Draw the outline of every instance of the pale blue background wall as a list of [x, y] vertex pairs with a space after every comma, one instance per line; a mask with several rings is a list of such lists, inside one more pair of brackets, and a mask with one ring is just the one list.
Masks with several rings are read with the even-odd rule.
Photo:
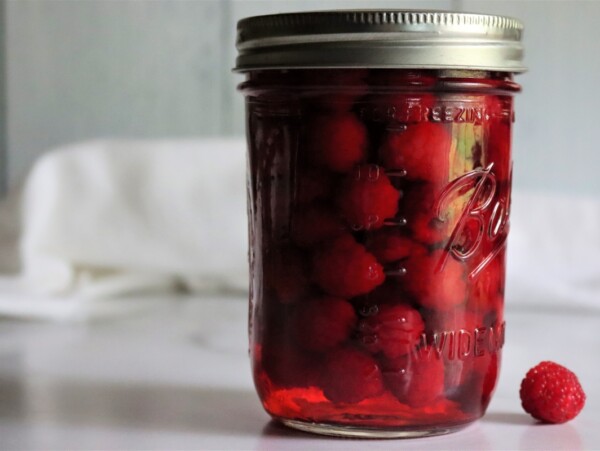
[[13, 187], [24, 177], [35, 158], [51, 147], [74, 141], [102, 137], [186, 137], [243, 134], [243, 102], [235, 87], [240, 78], [230, 72], [235, 57], [234, 40], [236, 20], [247, 15], [305, 9], [384, 7], [391, 8], [415, 7], [498, 13], [519, 17], [526, 22], [525, 44], [528, 73], [518, 78], [525, 90], [517, 99], [517, 125], [515, 135], [515, 187], [577, 193], [600, 197], [600, 88], [600, 1], [552, 1], [530, 0], [349, 1], [169, 0], [138, 1], [130, 0], [5, 0], [2, 22], [4, 78], [0, 77], [0, 181]]

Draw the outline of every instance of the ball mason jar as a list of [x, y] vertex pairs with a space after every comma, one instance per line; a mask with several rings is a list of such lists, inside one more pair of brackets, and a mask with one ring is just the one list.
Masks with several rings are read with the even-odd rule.
[[520, 90], [512, 75], [522, 71], [521, 24], [512, 18], [440, 12], [390, 11], [331, 11], [252, 17], [238, 22], [238, 57], [236, 70], [247, 75], [240, 87], [245, 96], [247, 113], [250, 294], [249, 331], [254, 383], [265, 410], [275, 419], [294, 428], [322, 434], [361, 437], [414, 437], [452, 432], [483, 416], [498, 378], [505, 329], [503, 314], [506, 242], [509, 226], [511, 178], [511, 126], [514, 119], [512, 95]]

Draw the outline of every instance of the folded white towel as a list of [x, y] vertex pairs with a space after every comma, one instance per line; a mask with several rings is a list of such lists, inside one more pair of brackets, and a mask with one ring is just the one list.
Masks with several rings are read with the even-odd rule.
[[247, 289], [247, 234], [245, 196], [245, 145], [242, 140], [204, 140], [200, 141], [103, 141], [80, 144], [51, 152], [37, 162], [26, 185], [23, 207], [24, 224], [21, 251], [25, 278], [28, 286], [40, 293], [55, 294], [75, 293], [86, 298], [103, 298], [133, 292], [167, 290], [181, 284], [192, 290]]
[[507, 302], [526, 306], [564, 308], [592, 309], [600, 311], [600, 202], [596, 199], [544, 193], [514, 192], [511, 216], [511, 227], [508, 244], [507, 283]]

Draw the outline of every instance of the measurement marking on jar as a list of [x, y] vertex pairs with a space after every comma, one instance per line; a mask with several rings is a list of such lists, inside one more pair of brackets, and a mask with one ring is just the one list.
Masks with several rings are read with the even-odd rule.
[[403, 266], [396, 266], [398, 267], [386, 269], [384, 272], [386, 276], [401, 277], [405, 276], [407, 273], [407, 269]]
[[407, 171], [403, 169], [398, 169], [400, 170], [391, 170], [385, 171], [385, 173], [388, 177], [393, 178], [391, 177], [404, 178], [407, 176]]
[[384, 226], [393, 227], [403, 227], [407, 225], [408, 223], [407, 219], [403, 217], [400, 217], [396, 218], [392, 218], [384, 221]]

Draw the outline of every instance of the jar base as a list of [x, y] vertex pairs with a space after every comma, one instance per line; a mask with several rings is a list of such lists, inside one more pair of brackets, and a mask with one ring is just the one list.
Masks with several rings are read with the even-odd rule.
[[383, 429], [345, 425], [335, 425], [323, 423], [316, 423], [285, 419], [278, 419], [281, 423], [288, 427], [302, 431], [322, 435], [329, 436], [350, 438], [381, 439], [404, 439], [435, 436], [448, 434], [464, 428], [473, 422], [449, 426], [441, 427], [430, 427], [416, 428], [412, 427]]

